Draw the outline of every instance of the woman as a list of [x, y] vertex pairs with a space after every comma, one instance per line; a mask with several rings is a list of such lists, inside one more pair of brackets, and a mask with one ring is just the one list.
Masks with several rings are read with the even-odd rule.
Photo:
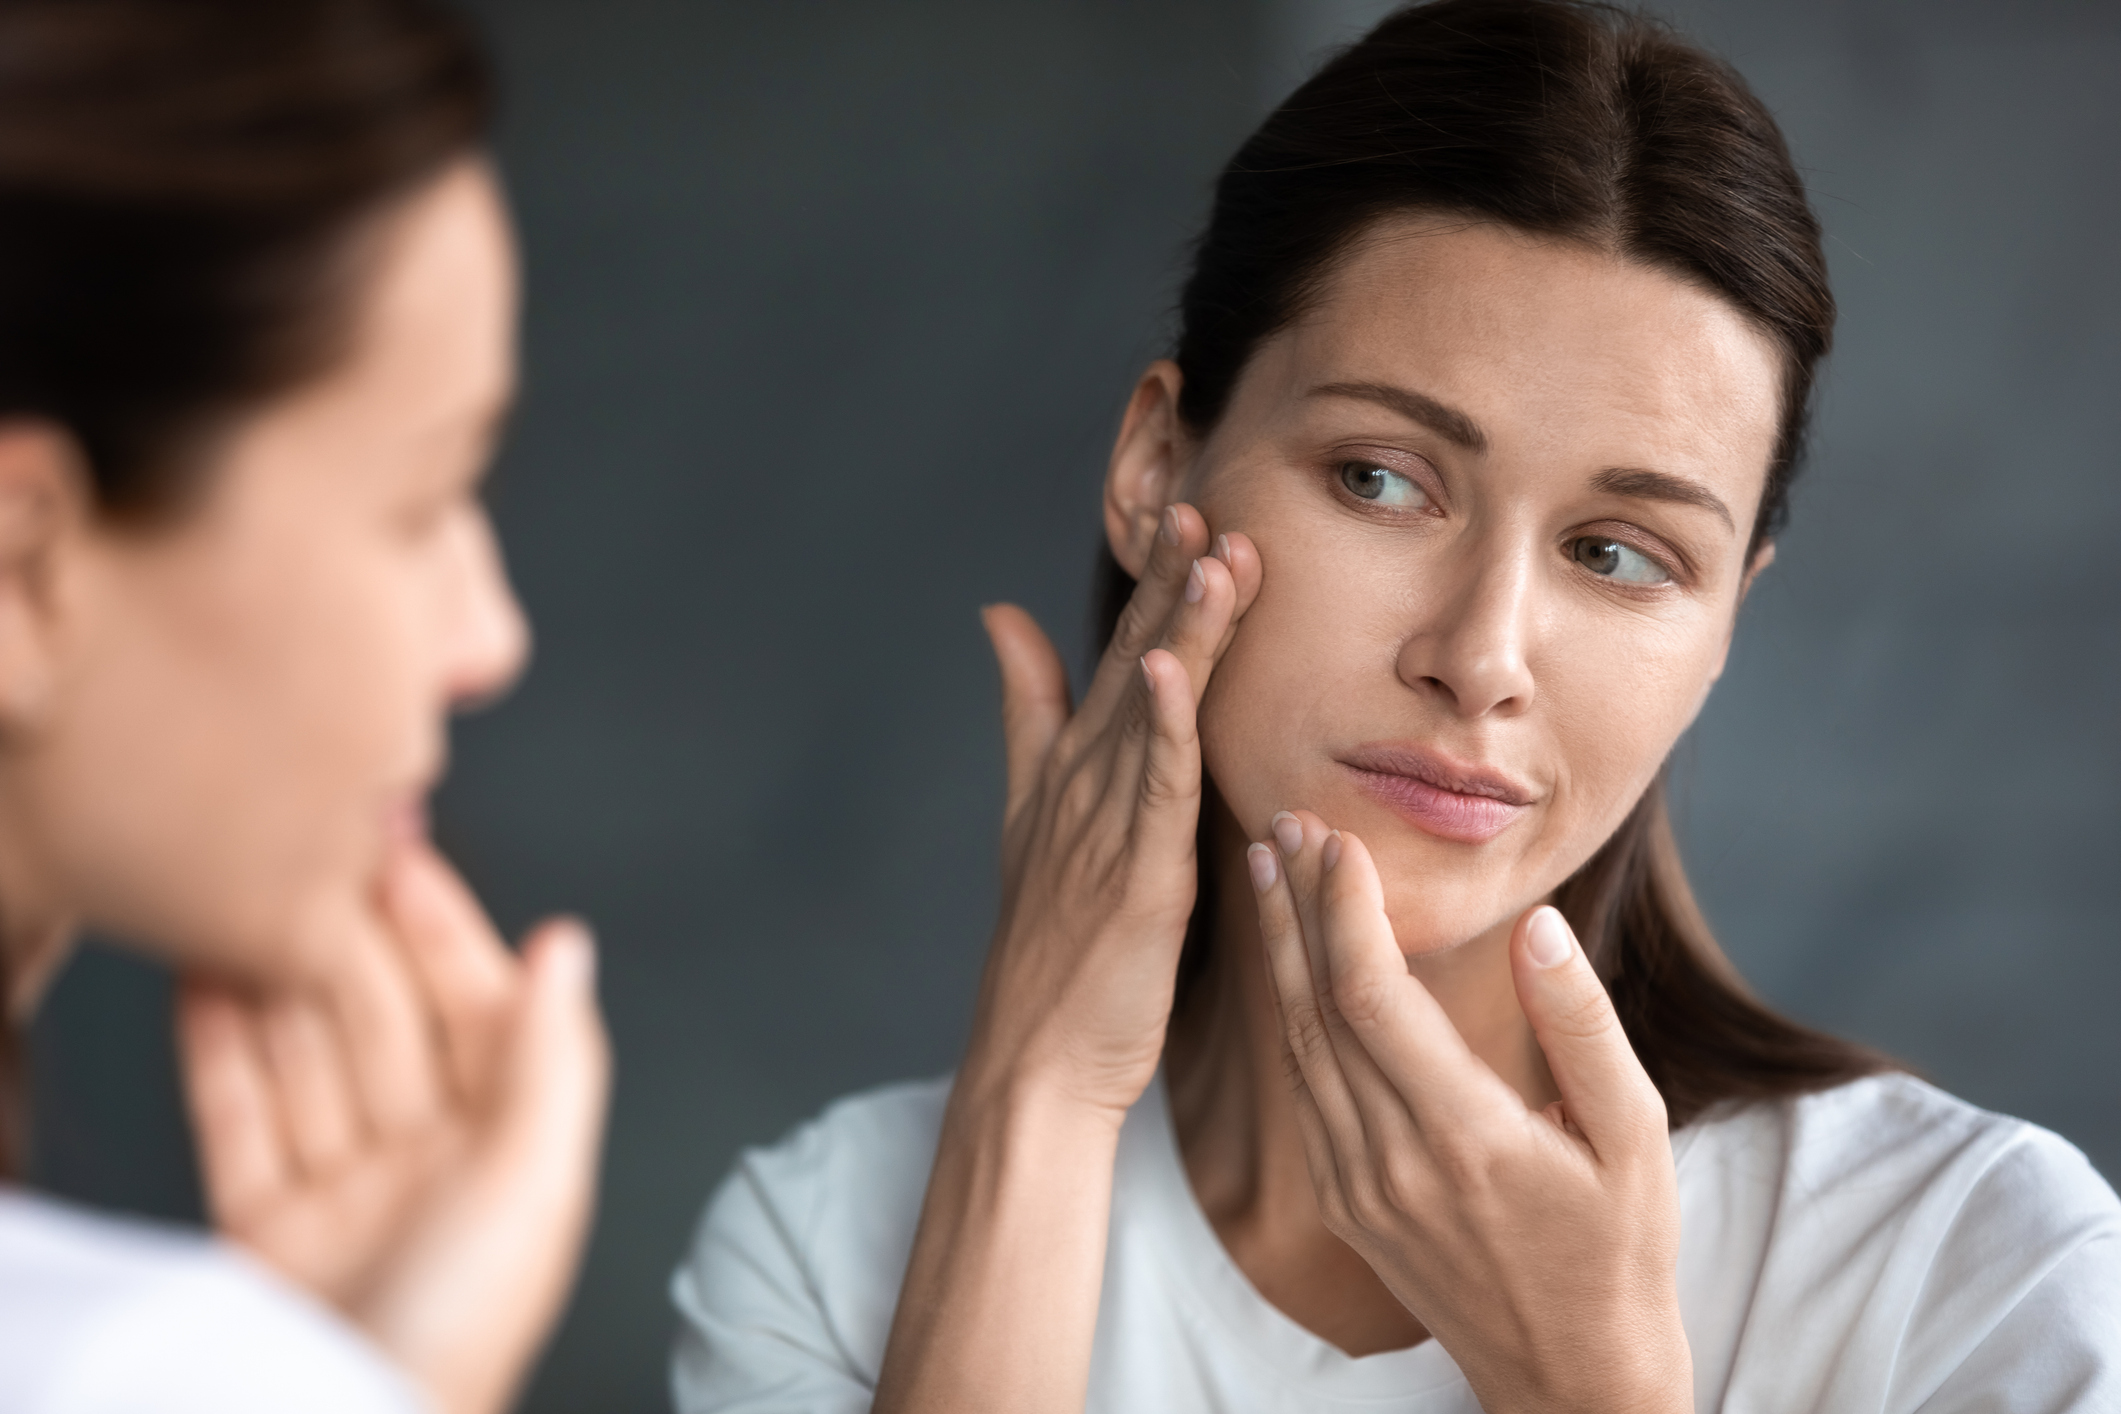
[[885, 1090], [841, 1104], [775, 1150], [748, 1155], [716, 1198], [678, 1283], [680, 1406], [702, 1410], [2093, 1410], [2121, 1405], [2121, 1204], [2078, 1154], [2051, 1134], [1979, 1111], [1763, 1008], [1731, 974], [1690, 899], [1661, 803], [1661, 767], [1720, 672], [1745, 591], [1769, 566], [1833, 312], [1816, 225], [1774, 123], [1731, 71], [1643, 20], [1567, 0], [1447, 0], [1397, 13], [1294, 94], [1227, 166], [1184, 294], [1176, 355], [1149, 368], [1125, 414], [1105, 486], [1117, 630], [1079, 710], [1050, 646], [1019, 610], [986, 615], [1003, 671], [1009, 760], [1003, 913], [956, 1082]]
[[[461, 22], [426, 0], [5, 0], [0, 5], [0, 946], [12, 1039], [84, 925], [122, 936], [186, 976], [180, 1034], [211, 1211], [229, 1242], [203, 1240], [0, 1188], [0, 1410], [497, 1410], [509, 1400], [563, 1300], [589, 1213], [607, 1067], [586, 932], [565, 921], [539, 929], [518, 961], [423, 836], [422, 800], [441, 772], [448, 710], [501, 692], [520, 669], [528, 643], [476, 487], [513, 387], [514, 263], [507, 221], [483, 149], [489, 81]], [[20, 1124], [0, 1158], [18, 1172]]]

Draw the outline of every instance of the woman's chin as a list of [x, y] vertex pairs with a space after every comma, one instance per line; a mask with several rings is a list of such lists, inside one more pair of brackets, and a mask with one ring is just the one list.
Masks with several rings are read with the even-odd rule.
[[1445, 954], [1483, 939], [1507, 936], [1520, 914], [1541, 900], [1535, 896], [1518, 901], [1522, 891], [1463, 873], [1453, 878], [1450, 870], [1407, 872], [1396, 879], [1387, 873], [1384, 886], [1385, 908], [1401, 953], [1411, 959]]

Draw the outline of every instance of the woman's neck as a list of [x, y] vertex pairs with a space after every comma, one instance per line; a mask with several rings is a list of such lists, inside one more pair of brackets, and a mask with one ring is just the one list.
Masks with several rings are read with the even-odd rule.
[[76, 921], [39, 887], [49, 871], [39, 868], [29, 851], [17, 848], [5, 806], [0, 804], [0, 1006], [5, 1006], [0, 1021], [18, 1026], [27, 1022], [70, 952], [77, 930]]
[[[1256, 911], [1242, 856], [1245, 840], [1228, 812], [1217, 804], [1204, 844], [1214, 857], [1208, 963], [1175, 1018], [1166, 1054], [1166, 1074], [1173, 1119], [1186, 1171], [1202, 1209], [1239, 1268], [1267, 1300], [1300, 1324], [1353, 1356], [1417, 1344], [1428, 1334], [1354, 1253], [1328, 1231], [1319, 1216], [1302, 1146], [1295, 1102], [1284, 1071], [1280, 1024], [1264, 963]], [[1410, 963], [1410, 969], [1435, 996], [1471, 1049], [1536, 1108], [1556, 1098], [1550, 1074], [1516, 999], [1507, 953], [1511, 922], [1457, 947]]]

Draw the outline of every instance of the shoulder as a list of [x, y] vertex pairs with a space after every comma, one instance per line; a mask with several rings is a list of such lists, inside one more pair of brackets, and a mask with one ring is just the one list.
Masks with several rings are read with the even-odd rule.
[[341, 1319], [226, 1246], [204, 1235], [141, 1220], [103, 1216], [18, 1191], [0, 1192], [0, 1366], [10, 1371], [4, 1409], [73, 1414], [151, 1406], [166, 1411], [247, 1411], [299, 1406], [339, 1414], [412, 1411], [422, 1406], [411, 1386]]
[[1787, 1157], [1786, 1179], [1800, 1192], [1821, 1197], [1869, 1195], [1919, 1204], [1941, 1219], [1974, 1205], [2011, 1218], [2021, 1237], [2039, 1233], [2065, 1241], [2121, 1219], [2121, 1202], [2081, 1152], [2057, 1134], [2025, 1121], [1984, 1110], [1908, 1074], [1880, 1075], [1786, 1102], [1781, 1120]]
[[[2021, 1386], [2039, 1371], [2075, 1370], [2073, 1377], [2107, 1379], [2103, 1336], [2091, 1332], [2121, 1319], [2121, 1201], [2080, 1151], [2047, 1129], [1973, 1106], [1910, 1075], [1878, 1075], [1821, 1093], [1724, 1112], [1675, 1137], [1698, 1290], [1744, 1314], [1754, 1378], [1787, 1387], [1800, 1363], [1794, 1352], [1817, 1347], [1815, 1407], [1872, 1407], [1871, 1399], [1936, 1392], [1993, 1364], [1985, 1382]], [[2060, 1307], [2078, 1313], [2069, 1323], [2036, 1316]]]
[[841, 1098], [771, 1146], [746, 1150], [739, 1158], [734, 1176], [755, 1185], [784, 1207], [793, 1204], [815, 1209], [836, 1204], [885, 1204], [908, 1183], [922, 1192], [933, 1160], [951, 1084], [948, 1077], [891, 1084]]
[[1983, 1110], [1908, 1074], [1876, 1075], [1819, 1093], [1712, 1114], [1675, 1138], [1684, 1186], [1690, 1169], [1697, 1182], [1712, 1178], [1723, 1198], [1751, 1199], [1774, 1208], [1774, 1226], [1786, 1240], [1793, 1230], [1839, 1234], [1849, 1241], [1969, 1241], [1978, 1237], [1967, 1222], [1977, 1219], [1988, 1233], [2007, 1232], [2013, 1244], [2063, 1249], [2121, 1225], [2121, 1202], [2083, 1154], [2060, 1136], [2025, 1121]]
[[[672, 1295], [683, 1321], [677, 1355], [681, 1408], [712, 1404], [704, 1390], [744, 1382], [785, 1378], [818, 1379], [852, 1391], [872, 1381], [880, 1361], [934, 1158], [951, 1082], [946, 1078], [890, 1085], [839, 1100], [773, 1145], [744, 1151], [708, 1204], [688, 1253], [673, 1279]], [[777, 1365], [771, 1373], [748, 1368], [761, 1360]]]
[[951, 1082], [946, 1078], [889, 1085], [840, 1099], [772, 1145], [744, 1150], [709, 1206], [699, 1234], [703, 1243], [738, 1236], [737, 1230], [768, 1222], [782, 1241], [808, 1252], [829, 1238], [828, 1251], [844, 1251], [850, 1239], [865, 1247], [890, 1241], [909, 1216], [916, 1216], [934, 1157]]

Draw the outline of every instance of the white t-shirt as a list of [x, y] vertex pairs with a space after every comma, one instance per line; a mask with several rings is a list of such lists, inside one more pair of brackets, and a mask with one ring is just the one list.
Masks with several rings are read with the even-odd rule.
[[424, 1414], [431, 1406], [359, 1333], [333, 1313], [232, 1248], [209, 1237], [139, 1220], [102, 1216], [11, 1188], [0, 1187], [0, 1414]]
[[[1698, 1410], [1856, 1414], [2055, 1414], [2121, 1410], [2121, 1202], [2077, 1150], [2048, 1131], [1978, 1110], [1908, 1076], [1866, 1078], [1819, 1095], [1716, 1112], [1672, 1136], [1682, 1213], [1679, 1296], [1694, 1363]], [[673, 1384], [681, 1414], [848, 1414], [869, 1409], [947, 1098], [947, 1081], [895, 1086], [841, 1101], [773, 1148], [746, 1152], [710, 1204], [672, 1292], [682, 1317]], [[1470, 1414], [1479, 1406], [1451, 1357], [1437, 1342], [1352, 1359], [1280, 1314], [1238, 1272], [1195, 1201], [1181, 1163], [1159, 1080], [1123, 1126], [1086, 1411], [1095, 1414], [1367, 1410], [1367, 1414]]]

